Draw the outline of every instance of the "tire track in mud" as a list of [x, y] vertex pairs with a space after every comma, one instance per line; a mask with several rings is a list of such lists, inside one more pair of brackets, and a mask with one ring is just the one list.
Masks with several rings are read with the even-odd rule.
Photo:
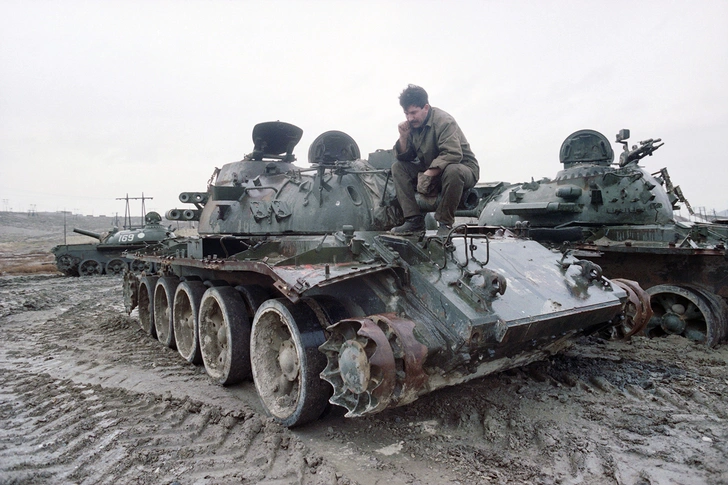
[[[636, 338], [631, 342], [608, 342], [601, 346], [607, 351], [617, 348], [628, 351], [610, 359], [589, 355], [581, 350], [581, 354], [559, 356], [551, 360], [549, 371], [557, 383], [572, 382], [575, 389], [573, 399], [582, 405], [587, 422], [584, 429], [592, 433], [596, 425], [603, 431], [597, 442], [605, 445], [615, 465], [614, 476], [618, 483], [724, 483], [728, 477], [728, 430], [726, 423], [728, 412], [725, 398], [728, 394], [728, 381], [713, 379], [711, 368], [687, 361], [694, 358], [699, 363], [711, 350], [674, 336], [669, 348], [665, 343]], [[656, 345], [678, 356], [676, 360], [662, 359], [669, 354], [648, 354], [656, 359], [644, 360], [640, 349]], [[563, 380], [564, 372], [571, 376]]]
[[[404, 408], [399, 408], [362, 420], [362, 426], [352, 433], [332, 427], [327, 438], [343, 443], [350, 443], [353, 435], [363, 436], [356, 444], [357, 453], [371, 454], [373, 448], [362, 445], [369, 440], [360, 428], [387, 429], [390, 443], [399, 443], [402, 455], [412, 459], [399, 465], [406, 471], [424, 467], [443, 468], [466, 483], [512, 483], [699, 484], [728, 483], [728, 430], [726, 423], [728, 379], [713, 379], [711, 367], [679, 366], [659, 359], [643, 361], [632, 355], [629, 343], [614, 343], [624, 355], [614, 359], [593, 356], [593, 343], [588, 342], [570, 354], [554, 356], [550, 360], [470, 382], [465, 385], [436, 392]], [[693, 353], [701, 353], [700, 347], [690, 344]]]
[[23, 312], [44, 310], [57, 307], [67, 301], [74, 292], [73, 287], [66, 282], [60, 277], [44, 275], [36, 275], [34, 276], [17, 276], [0, 278], [0, 318]]
[[[58, 378], [73, 375], [73, 380], [112, 387], [122, 387], [131, 391], [144, 392], [170, 393], [177, 397], [191, 397], [203, 400], [210, 394], [210, 388], [217, 388], [208, 380], [203, 367], [187, 364], [176, 351], [165, 347], [144, 333], [140, 328], [138, 320], [124, 315], [122, 311], [120, 281], [108, 278], [76, 278], [80, 284], [71, 303], [43, 312], [34, 312], [34, 324], [28, 325], [19, 313], [6, 317], [4, 327], [15, 329], [13, 347], [6, 350], [6, 354], [17, 365], [29, 366], [37, 372], [46, 372]], [[226, 389], [222, 394], [231, 397], [227, 401], [238, 406], [259, 406], [256, 400], [241, 391], [253, 383]], [[85, 287], [94, 283], [93, 291]]]
[[256, 483], [263, 481], [286, 483], [337, 483], [334, 471], [306, 449], [303, 444], [286, 430], [256, 414], [234, 413], [191, 400], [181, 400], [133, 393], [53, 378], [46, 374], [4, 371], [0, 376], [1, 397], [0, 414], [5, 425], [0, 432], [0, 483], [170, 483], [176, 480], [185, 483], [219, 483], [223, 482]]
[[[0, 278], [0, 301], [16, 302], [0, 318], [6, 341], [0, 348], [0, 415], [14, 427], [0, 430], [0, 482], [35, 483], [189, 483], [353, 483], [349, 476], [363, 484], [467, 483], [606, 484], [728, 483], [728, 382], [727, 376], [728, 351], [702, 348], [680, 339], [615, 343], [586, 338], [568, 352], [538, 363], [437, 391], [409, 405], [362, 418], [348, 419], [335, 407], [318, 422], [291, 431], [279, 428], [263, 418], [252, 383], [222, 389], [210, 381], [202, 367], [194, 367], [141, 331], [137, 318], [123, 315], [120, 282], [110, 278], [38, 279], [7, 285]], [[51, 459], [35, 478], [31, 467], [6, 469], [4, 463], [17, 452], [20, 460], [35, 465], [47, 450]], [[34, 389], [34, 381], [54, 391]], [[44, 441], [38, 429], [52, 437]], [[96, 474], [82, 475], [81, 467]], [[40, 304], [33, 304], [34, 291]]]
[[[81, 287], [60, 312], [57, 308], [35, 315], [40, 317], [39, 329], [20, 330], [21, 321], [13, 323], [18, 335], [27, 332], [37, 338], [19, 339], [18, 346], [7, 352], [14, 364], [21, 362], [35, 373], [46, 373], [58, 380], [72, 374], [74, 382], [105, 387], [120, 387], [130, 392], [154, 395], [167, 399], [193, 399], [211, 405], [216, 403], [231, 412], [242, 410], [247, 413], [262, 415], [256, 392], [251, 382], [229, 388], [222, 388], [211, 382], [202, 367], [187, 364], [176, 352], [165, 347], [142, 331], [137, 318], [122, 316], [121, 284], [106, 279], [80, 278], [72, 280]], [[392, 456], [373, 452], [371, 446], [362, 453], [357, 445], [362, 441], [369, 443], [381, 443], [381, 435], [387, 435], [387, 430], [373, 429], [371, 434], [359, 434], [359, 422], [346, 419], [341, 427], [352, 431], [345, 443], [329, 443], [321, 432], [330, 424], [325, 420], [309, 425], [308, 430], [285, 431], [305, 440], [309, 449], [320, 455], [325, 454], [337, 468], [339, 478], [325, 483], [346, 483], [352, 481], [346, 476], [353, 476], [365, 483], [385, 483], [396, 485], [415, 482], [432, 483], [444, 475], [456, 482], [458, 475], [419, 464], [408, 455], [399, 454]], [[296, 478], [281, 483], [300, 483]], [[0, 365], [6, 360], [0, 351]]]
[[[0, 352], [0, 483], [170, 483], [177, 480], [183, 483], [345, 483], [321, 457], [312, 453], [297, 437], [208, 381], [203, 369], [185, 363], [178, 354], [142, 333], [135, 320], [121, 315], [119, 283], [108, 279], [80, 278], [63, 282], [43, 277], [27, 280], [15, 279], [12, 285], [0, 285], [0, 296], [10, 309], [0, 319], [6, 340]], [[44, 307], [23, 304], [28, 301], [49, 302]], [[34, 282], [44, 283], [36, 289]]]

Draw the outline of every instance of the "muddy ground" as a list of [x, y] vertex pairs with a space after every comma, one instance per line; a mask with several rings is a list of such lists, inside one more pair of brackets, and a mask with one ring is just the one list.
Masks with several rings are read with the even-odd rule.
[[[120, 278], [100, 277], [71, 278], [53, 274], [47, 250], [60, 242], [56, 225], [0, 216], [0, 357], [0, 483], [219, 484], [512, 484], [728, 484], [728, 346], [709, 349], [678, 338], [613, 342], [594, 337], [580, 339], [570, 350], [549, 360], [432, 393], [407, 406], [365, 418], [347, 419], [339, 408], [329, 409], [319, 422], [289, 431], [265, 417], [251, 382], [225, 389], [212, 383], [201, 367], [195, 367], [142, 332], [136, 314], [124, 314]], [[22, 258], [25, 274], [17, 269]]]

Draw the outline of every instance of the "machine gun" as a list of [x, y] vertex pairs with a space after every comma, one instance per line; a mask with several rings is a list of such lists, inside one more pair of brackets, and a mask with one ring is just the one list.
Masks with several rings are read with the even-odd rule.
[[616, 136], [616, 142], [623, 144], [623, 151], [620, 155], [619, 166], [623, 167], [633, 162], [636, 162], [647, 156], [651, 156], [653, 152], [663, 145], [665, 143], [659, 143], [662, 139], [650, 139], [639, 142], [639, 146], [633, 145], [631, 150], [629, 150], [627, 140], [630, 136], [630, 131], [627, 129], [622, 129]]

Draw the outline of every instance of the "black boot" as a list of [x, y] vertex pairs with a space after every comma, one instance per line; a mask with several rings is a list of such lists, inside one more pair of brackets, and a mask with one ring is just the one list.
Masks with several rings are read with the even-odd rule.
[[449, 235], [452, 230], [452, 225], [449, 225], [439, 221], [438, 225], [438, 229], [436, 235], [439, 237], [445, 237]]
[[419, 215], [406, 218], [403, 224], [392, 229], [391, 232], [398, 235], [408, 235], [423, 232], [425, 231], [425, 227], [424, 216]]

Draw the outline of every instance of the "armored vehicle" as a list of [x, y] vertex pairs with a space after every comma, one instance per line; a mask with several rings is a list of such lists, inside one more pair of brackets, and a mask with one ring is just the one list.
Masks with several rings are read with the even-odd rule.
[[650, 139], [628, 148], [629, 130], [621, 130], [615, 140], [624, 146], [618, 162], [614, 164], [614, 152], [606, 136], [592, 130], [580, 130], [568, 136], [560, 148], [560, 158], [563, 168], [555, 178], [500, 186], [486, 199], [478, 223], [514, 228], [544, 243], [567, 243], [579, 257], [596, 262], [609, 274], [616, 274], [636, 281], [650, 293], [654, 315], [644, 331], [649, 336], [676, 334], [713, 346], [728, 335], [728, 319], [725, 300], [728, 296], [728, 263], [726, 249], [728, 225], [679, 220], [674, 213], [682, 202], [692, 211], [679, 186], [673, 186], [666, 167], [651, 173], [638, 163], [663, 145], [660, 139]]
[[[137, 306], [141, 328], [167, 346], [175, 347], [186, 361], [203, 364], [210, 377], [226, 386], [251, 377], [264, 407], [277, 422], [290, 427], [317, 419], [329, 403], [344, 408], [348, 417], [363, 416], [408, 403], [433, 390], [543, 358], [567, 346], [574, 336], [609, 325], [637, 326], [648, 316], [648, 300], [635, 285], [607, 281], [598, 265], [553, 252], [535, 242], [514, 238], [509, 232], [461, 225], [444, 238], [431, 231], [411, 236], [396, 236], [387, 231], [403, 221], [389, 177], [388, 154], [379, 151], [363, 161], [355, 141], [343, 132], [331, 131], [318, 136], [308, 151], [309, 168], [296, 167], [293, 152], [303, 130], [281, 121], [258, 124], [253, 131], [254, 152], [213, 172], [205, 192], [182, 192], [180, 201], [195, 204], [186, 217], [199, 221], [198, 237], [174, 239], [132, 254], [139, 261], [156, 265], [158, 271], [124, 275], [125, 307], [129, 313]], [[183, 209], [173, 209], [168, 215], [182, 217]]]
[[[152, 211], [145, 215], [143, 228], [119, 230], [116, 226], [107, 232], [100, 233], [74, 228], [73, 232], [97, 239], [98, 243], [67, 244], [55, 246], [51, 250], [55, 256], [57, 269], [68, 276], [82, 276], [108, 274], [113, 275], [122, 275], [133, 261], [122, 254], [123, 252], [144, 247], [150, 244], [154, 244], [166, 239], [175, 237], [174, 233], [161, 225], [161, 215]], [[144, 265], [136, 264], [131, 269], [138, 271], [144, 270]]]

